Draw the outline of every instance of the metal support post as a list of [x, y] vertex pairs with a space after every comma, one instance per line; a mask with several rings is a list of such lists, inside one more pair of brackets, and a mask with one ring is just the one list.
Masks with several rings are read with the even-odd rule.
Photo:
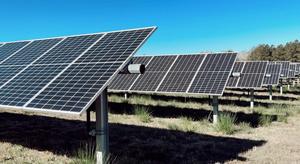
[[296, 81], [294, 79], [292, 82], [292, 86], [295, 87], [296, 85]]
[[269, 100], [272, 101], [272, 85], [269, 85]]
[[253, 109], [254, 107], [254, 89], [250, 89], [250, 108]]
[[87, 110], [86, 111], [86, 124], [87, 132], [90, 132], [91, 128], [91, 123], [90, 116], [91, 110], [89, 109]]
[[105, 164], [106, 160], [108, 156], [109, 150], [109, 144], [108, 125], [108, 110], [107, 93], [107, 89], [104, 89], [100, 96], [95, 100], [96, 116], [96, 163], [99, 164]]
[[283, 95], [283, 87], [281, 83], [280, 86], [280, 95]]
[[217, 124], [218, 120], [218, 106], [219, 108], [218, 97], [217, 96], [213, 96], [213, 100], [212, 104], [213, 108], [213, 124]]

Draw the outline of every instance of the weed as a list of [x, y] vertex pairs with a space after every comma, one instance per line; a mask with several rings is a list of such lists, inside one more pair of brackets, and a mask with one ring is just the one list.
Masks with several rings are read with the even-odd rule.
[[71, 163], [76, 164], [91, 164], [95, 163], [95, 158], [94, 151], [95, 153], [95, 148], [94, 144], [86, 144], [85, 146], [81, 148], [76, 152], [76, 156], [73, 162]]
[[217, 124], [215, 126], [216, 131], [221, 132], [225, 134], [233, 134], [235, 130], [235, 124], [234, 126], [236, 119], [237, 118], [233, 115], [229, 114], [224, 113], [226, 114], [220, 114], [218, 120]]
[[193, 121], [191, 118], [186, 117], [182, 117], [180, 118], [181, 126], [182, 131], [187, 132], [192, 132], [196, 131], [197, 127], [196, 129], [196, 126], [194, 126]]
[[262, 126], [269, 126], [272, 122], [272, 117], [269, 115], [261, 115], [259, 118], [259, 125]]
[[152, 122], [152, 117], [151, 113], [150, 113], [148, 108], [143, 106], [136, 106], [134, 112], [135, 115], [139, 118], [141, 122], [145, 123], [149, 123]]

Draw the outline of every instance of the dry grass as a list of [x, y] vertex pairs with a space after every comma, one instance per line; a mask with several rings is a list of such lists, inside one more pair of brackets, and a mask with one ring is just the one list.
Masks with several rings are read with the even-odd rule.
[[[239, 122], [231, 115], [220, 117], [222, 118], [218, 132], [206, 117], [199, 119], [187, 116], [180, 116], [173, 118], [161, 117], [152, 115], [146, 107], [136, 107], [141, 108], [132, 115], [128, 114], [109, 114], [109, 119], [111, 126], [111, 146], [113, 154], [109, 157], [109, 163], [149, 163], [204, 163], [225, 162], [237, 160], [238, 164], [240, 156], [247, 157], [250, 163], [265, 163], [270, 161], [267, 157], [281, 160], [274, 156], [274, 152], [280, 156], [284, 156], [290, 153], [290, 160], [285, 159], [285, 162], [293, 161], [298, 159], [299, 145], [290, 144], [288, 138], [291, 136], [294, 144], [300, 136], [296, 132], [300, 130], [300, 120], [296, 119], [300, 112], [300, 101], [278, 100], [271, 103], [269, 100], [255, 100], [259, 103], [268, 103], [274, 104], [267, 107], [263, 106], [255, 107], [253, 112], [246, 106], [243, 107], [233, 104], [220, 105], [221, 111], [226, 111], [232, 113], [241, 112], [249, 116], [253, 114], [261, 115], [259, 122], [261, 126], [254, 129], [246, 119]], [[39, 149], [25, 145], [30, 145], [33, 139], [40, 138], [35, 136], [27, 137], [28, 143], [22, 145], [13, 141], [21, 139], [12, 137], [19, 135], [11, 135], [16, 133], [21, 128], [29, 134], [33, 133], [35, 135], [40, 134], [31, 130], [28, 125], [23, 126], [24, 122], [5, 120], [2, 121], [3, 126], [0, 125], [0, 137], [4, 138], [9, 133], [13, 139], [6, 142], [0, 142], [0, 163], [94, 163], [93, 149], [93, 145], [84, 145], [72, 152], [75, 155], [57, 153], [46, 149]], [[144, 105], [149, 107], [169, 107], [175, 110], [181, 109], [188, 110], [190, 109], [211, 111], [211, 107], [205, 102], [199, 102], [189, 101], [185, 102], [173, 100], [155, 100], [148, 96], [132, 96], [126, 100], [122, 97], [113, 95], [109, 97], [109, 101], [127, 104]], [[52, 130], [57, 133], [63, 130], [57, 130], [66, 124], [70, 124], [69, 128], [69, 132], [59, 136], [66, 137], [71, 133], [76, 136], [84, 135], [84, 131], [80, 133], [72, 131], [79, 127], [76, 123], [71, 124], [69, 121], [48, 125], [48, 122], [43, 119], [33, 125], [42, 132]], [[49, 145], [61, 142], [56, 148], [58, 150], [63, 148], [64, 143], [60, 141], [59, 137], [54, 141], [40, 141]], [[219, 100], [245, 101], [247, 103], [250, 99], [243, 97], [242, 98], [234, 97], [223, 97]], [[77, 118], [66, 116], [54, 116], [68, 120], [85, 120], [84, 116]], [[253, 144], [259, 140], [267, 140], [267, 146], [262, 146]], [[273, 121], [267, 116], [275, 116], [277, 122], [271, 123]], [[227, 138], [223, 138], [223, 133], [234, 135]], [[34, 116], [33, 112], [24, 114]], [[287, 138], [282, 144], [281, 138]], [[299, 98], [291, 94], [288, 96]], [[279, 131], [285, 131], [282, 133], [276, 133]], [[283, 149], [278, 153], [277, 149]], [[8, 130], [6, 130], [9, 123]]]
[[234, 133], [236, 131], [235, 124], [236, 120], [236, 116], [234, 115], [229, 114], [225, 113], [223, 113], [219, 115], [218, 121], [214, 128], [218, 132], [222, 132], [224, 134], [229, 134], [229, 135]]

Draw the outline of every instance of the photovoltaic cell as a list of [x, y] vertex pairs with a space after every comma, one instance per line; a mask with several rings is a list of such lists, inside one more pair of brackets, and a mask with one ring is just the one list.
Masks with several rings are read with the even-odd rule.
[[155, 91], [159, 85], [165, 75], [173, 63], [176, 58], [176, 56], [154, 56], [153, 58], [147, 67], [147, 68], [146, 72], [137, 79], [137, 80], [133, 85], [131, 89], [133, 91]]
[[140, 44], [149, 34], [152, 30], [153, 29], [147, 29], [143, 30], [136, 30], [119, 32], [111, 33], [106, 34], [99, 42], [86, 53], [79, 58], [76, 62], [77, 63], [94, 62], [116, 62], [120, 61], [121, 62], [125, 61], [128, 57], [133, 52], [138, 48]]
[[296, 76], [300, 75], [300, 63], [296, 63]]
[[287, 78], [289, 73], [289, 68], [290, 62], [288, 61], [277, 61], [272, 63], [281, 64], [282, 66], [280, 76], [282, 78]]
[[3, 105], [18, 106], [22, 106], [44, 87], [47, 84], [61, 71], [68, 65], [40, 65], [38, 66], [30, 66], [4, 86], [0, 88], [0, 104]]
[[62, 39], [49, 39], [45, 40], [37, 40], [32, 42], [27, 46], [9, 58], [2, 63], [2, 65], [27, 65], [31, 63], [35, 60], [60, 41]]
[[[237, 78], [233, 76], [234, 71], [232, 74], [231, 74], [229, 82], [231, 82], [226, 86], [229, 88], [258, 88], [262, 87], [263, 81], [267, 67], [268, 62], [266, 61], [249, 61], [245, 62], [236, 62], [237, 65], [242, 65], [237, 63], [244, 63], [240, 75], [237, 80], [231, 78]], [[242, 66], [238, 66], [236, 67], [240, 67]]]
[[72, 62], [78, 57], [102, 36], [104, 34], [96, 34], [94, 35], [85, 35], [81, 36], [69, 37], [64, 40], [58, 45], [50, 51], [44, 55], [38, 60], [33, 64], [49, 64], [66, 63], [70, 63]]
[[228, 78], [232, 70], [234, 63], [236, 59], [236, 53], [223, 53], [221, 54], [208, 54], [205, 59], [198, 72], [188, 92], [191, 93], [198, 93], [214, 95], [222, 95], [228, 80]]
[[275, 85], [279, 84], [279, 81], [281, 69], [281, 64], [279, 64], [269, 63], [267, 67], [266, 74], [264, 78], [263, 86], [264, 85]]
[[121, 64], [115, 63], [105, 63], [107, 64], [100, 63], [96, 63], [92, 64], [73, 64], [65, 71], [54, 81], [42, 92], [27, 106], [36, 108], [58, 110], [67, 111], [80, 112], [95, 95], [104, 85], [112, 75], [116, 72], [120, 65]]
[[[232, 73], [236, 73], [240, 74], [242, 73], [242, 69], [243, 69], [245, 63], [243, 62], [235, 62]], [[231, 75], [227, 83], [227, 87], [236, 87], [237, 83], [238, 83], [239, 77], [235, 76], [233, 76]]]
[[14, 76], [18, 73], [23, 69], [26, 67], [24, 66], [0, 66], [0, 86], [1, 86], [11, 79]]
[[15, 53], [27, 44], [30, 42], [28, 41], [24, 41], [26, 42], [19, 42], [7, 43], [0, 47], [0, 64], [1, 64], [3, 60], [4, 60]]
[[159, 87], [158, 91], [165, 92], [186, 92], [188, 88], [190, 83], [195, 75], [205, 56], [206, 55], [181, 55], [183, 56], [179, 56], [174, 64]]
[[296, 74], [296, 64], [291, 63], [289, 69], [288, 78], [295, 78]]
[[[110, 89], [115, 90], [121, 90], [125, 91], [129, 90], [130, 87], [134, 82], [140, 75], [141, 74], [118, 74], [116, 77], [109, 86]], [[132, 64], [142, 64], [146, 66], [148, 64], [152, 57], [134, 57], [132, 60]]]

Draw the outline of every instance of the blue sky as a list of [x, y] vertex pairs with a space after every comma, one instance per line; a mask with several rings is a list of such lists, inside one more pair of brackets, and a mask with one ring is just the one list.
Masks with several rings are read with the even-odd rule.
[[2, 0], [0, 6], [0, 21], [1, 19], [0, 41], [9, 41], [49, 37], [116, 30], [120, 29], [135, 28], [146, 26], [158, 26], [158, 29], [138, 53], [143, 54], [188, 53], [207, 51], [223, 51], [227, 50], [242, 51], [248, 50], [258, 44], [262, 43], [275, 44], [275, 45], [300, 38], [300, 1], [292, 0], [223, 0], [202, 0], [194, 1], [184, 0], [180, 1], [176, 0], [126, 0], [108, 0], [98, 1], [87, 0]]

